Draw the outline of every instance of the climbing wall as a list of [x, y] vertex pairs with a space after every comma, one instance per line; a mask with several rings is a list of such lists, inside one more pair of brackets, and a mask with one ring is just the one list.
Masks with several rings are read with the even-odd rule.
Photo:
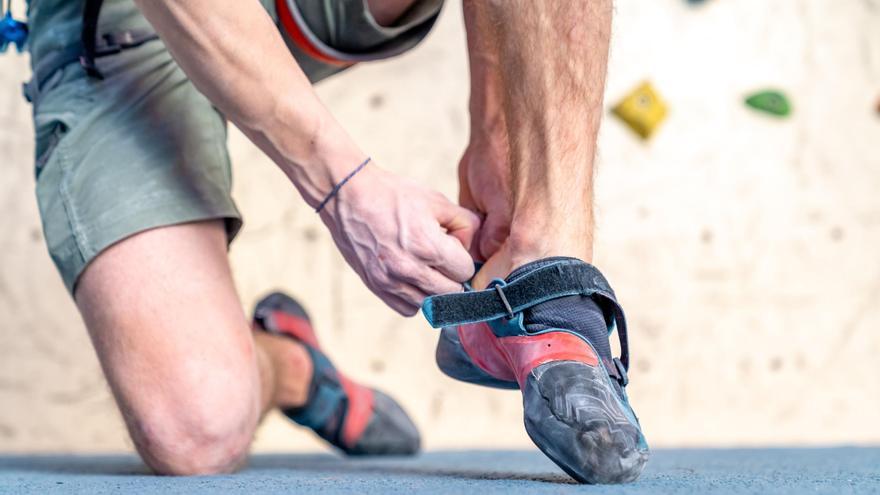
[[[598, 165], [596, 263], [609, 275], [631, 319], [634, 364], [629, 392], [650, 441], [657, 446], [880, 442], [880, 331], [880, 113], [880, 1], [710, 0], [695, 4], [677, 0], [618, 1]], [[436, 335], [420, 318], [404, 320], [382, 306], [362, 285], [334, 249], [329, 234], [273, 165], [236, 131], [230, 137], [236, 177], [235, 194], [247, 224], [230, 252], [243, 303], [248, 307], [269, 288], [283, 287], [308, 304], [323, 339], [344, 370], [395, 393], [422, 426], [427, 447], [527, 447], [518, 395], [460, 384], [443, 377], [431, 361]], [[8, 53], [0, 62], [0, 260], [0, 450], [121, 450], [129, 445], [79, 318], [44, 250], [33, 193], [32, 128], [18, 87], [28, 71], [26, 58]], [[455, 165], [467, 139], [467, 71], [459, 6], [451, 1], [435, 31], [419, 49], [398, 60], [358, 68], [321, 86], [318, 93], [379, 164], [456, 196]], [[257, 450], [313, 449], [319, 443], [272, 415], [258, 435]], [[664, 112], [649, 107], [650, 132], [634, 132], [614, 109], [646, 81]], [[746, 105], [746, 99], [763, 90], [782, 91], [791, 107], [783, 117]]]

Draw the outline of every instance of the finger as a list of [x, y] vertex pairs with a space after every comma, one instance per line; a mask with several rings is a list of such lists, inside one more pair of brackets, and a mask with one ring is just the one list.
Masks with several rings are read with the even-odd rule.
[[513, 269], [509, 261], [510, 257], [504, 255], [504, 245], [495, 255], [488, 259], [478, 272], [474, 276], [471, 285], [476, 290], [481, 290], [486, 288], [493, 279], [504, 279]]
[[472, 259], [477, 262], [481, 262], [485, 261], [485, 257], [481, 254], [480, 247], [482, 243], [482, 238], [484, 231], [484, 226], [483, 222], [486, 217], [476, 210], [472, 212], [477, 215], [480, 222], [480, 225], [473, 235], [470, 244], [467, 248]]
[[[394, 276], [392, 280], [386, 287], [384, 292], [397, 301], [400, 313], [409, 316], [415, 314], [421, 306], [425, 298], [431, 294], [430, 289], [424, 287], [432, 270], [421, 264], [421, 273], [415, 273], [411, 272], [407, 274], [402, 273]], [[448, 280], [446, 282], [454, 287], [460, 287]]]
[[416, 314], [419, 310], [421, 305], [416, 305], [411, 301], [407, 299], [391, 293], [387, 293], [380, 296], [385, 303], [392, 309], [401, 315], [406, 317], [410, 317]]
[[462, 284], [452, 280], [439, 271], [431, 267], [426, 266], [423, 270], [406, 278], [411, 285], [421, 292], [422, 296], [420, 303], [427, 297], [431, 295], [452, 293], [464, 291]]
[[472, 210], [476, 210], [476, 205], [473, 198], [467, 178], [467, 167], [463, 163], [458, 167], [459, 191], [459, 204]]
[[437, 271], [453, 282], [463, 283], [469, 280], [474, 274], [474, 267], [473, 258], [457, 239], [447, 234], [439, 233], [433, 244], [437, 247], [436, 257], [431, 264]]
[[[493, 256], [507, 239], [509, 235], [509, 223], [503, 221], [501, 217], [497, 215], [490, 215], [482, 225], [478, 234], [479, 253], [482, 260], [487, 260]], [[475, 250], [471, 249], [472, 253]]]
[[[474, 242], [468, 251], [473, 261], [477, 263], [484, 263], [488, 257], [482, 255], [480, 247], [482, 244], [482, 242]], [[482, 232], [480, 229], [475, 235], [477, 239], [482, 239]]]
[[441, 226], [446, 230], [448, 234], [458, 239], [467, 250], [473, 241], [474, 236], [480, 225], [480, 219], [473, 211], [455, 204], [450, 201], [441, 194], [437, 193], [431, 206], [435, 218]]
[[[458, 168], [459, 190], [459, 204], [477, 214], [482, 226], [485, 215], [480, 213], [472, 194], [467, 177], [467, 165], [463, 159]], [[482, 262], [486, 258], [481, 255], [478, 243], [472, 242], [468, 249], [472, 257], [475, 261]], [[479, 227], [473, 237], [480, 240], [481, 233]]]

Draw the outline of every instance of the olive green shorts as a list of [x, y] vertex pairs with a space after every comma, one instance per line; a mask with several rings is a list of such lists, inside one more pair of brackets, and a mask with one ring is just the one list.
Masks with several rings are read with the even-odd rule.
[[[230, 193], [232, 176], [227, 146], [225, 118], [193, 86], [158, 39], [97, 60], [105, 79], [90, 79], [76, 62], [52, 72], [30, 96], [32, 100], [36, 138], [36, 190], [47, 247], [69, 291], [73, 293], [78, 278], [90, 261], [109, 246], [133, 234], [156, 227], [210, 219], [224, 219], [230, 243], [243, 223]], [[367, 11], [364, 0], [262, 0], [297, 60], [313, 83], [357, 62], [389, 57], [413, 47], [428, 33], [442, 7], [442, 0], [422, 0], [393, 27], [379, 27]], [[52, 53], [78, 42], [82, 2], [69, 0], [41, 0], [30, 5], [31, 37], [29, 43], [34, 68]], [[130, 0], [107, 0], [101, 17], [101, 33], [149, 27]], [[242, 34], [241, 43], [248, 43], [247, 34]]]

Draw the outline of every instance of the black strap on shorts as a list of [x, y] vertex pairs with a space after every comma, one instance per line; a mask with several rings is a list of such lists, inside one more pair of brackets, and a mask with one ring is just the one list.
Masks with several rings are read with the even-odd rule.
[[624, 314], [608, 282], [598, 269], [591, 265], [578, 260], [565, 260], [544, 266], [507, 282], [485, 290], [433, 296], [426, 299], [422, 307], [424, 315], [433, 328], [487, 321], [503, 317], [512, 318], [526, 309], [549, 300], [572, 295], [592, 296], [604, 311], [610, 312], [617, 330], [620, 343], [621, 357], [614, 360], [614, 368], [607, 371], [625, 385], [627, 371], [629, 367], [629, 353], [627, 331]]
[[106, 56], [118, 53], [125, 49], [134, 48], [159, 38], [154, 32], [146, 30], [129, 30], [104, 34], [97, 42], [90, 62], [85, 61], [84, 50], [82, 44], [75, 44], [65, 48], [48, 53], [35, 63], [32, 80], [24, 85], [24, 94], [28, 101], [32, 102], [36, 101], [43, 86], [52, 74], [70, 64], [78, 62], [85, 68], [87, 63], [93, 66], [94, 71], [86, 70], [90, 75], [99, 79], [103, 77], [94, 65], [94, 60]]
[[85, 0], [83, 11], [83, 25], [80, 43], [74, 44], [65, 48], [50, 52], [38, 60], [34, 67], [32, 80], [24, 85], [24, 94], [28, 101], [33, 102], [38, 98], [41, 89], [48, 78], [57, 71], [72, 63], [79, 62], [89, 76], [98, 79], [104, 79], [96, 64], [96, 60], [103, 57], [119, 53], [124, 50], [138, 47], [148, 42], [160, 39], [154, 31], [147, 29], [118, 31], [98, 35], [99, 14], [104, 0]]
[[106, 34], [99, 36], [98, 32], [100, 13], [104, 0], [84, 0], [81, 40], [82, 49], [78, 58], [81, 65], [89, 76], [98, 79], [104, 78], [96, 63], [97, 58], [118, 53], [123, 50], [136, 47], [153, 40], [158, 39], [158, 35], [154, 32], [145, 30], [137, 31], [126, 31]]
[[83, 49], [80, 58], [80, 63], [90, 77], [99, 79], [103, 79], [103, 76], [96, 66], [98, 35], [98, 27], [101, 8], [104, 0], [85, 0], [83, 10], [81, 40]]

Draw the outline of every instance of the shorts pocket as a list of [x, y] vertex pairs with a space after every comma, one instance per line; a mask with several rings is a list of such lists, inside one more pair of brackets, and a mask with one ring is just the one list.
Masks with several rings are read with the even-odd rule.
[[69, 131], [69, 127], [64, 122], [57, 122], [44, 134], [48, 135], [41, 137], [38, 132], [36, 141], [35, 176], [38, 180], [46, 163], [49, 159], [52, 153], [65, 134]]
[[85, 106], [88, 102], [85, 93], [85, 87], [80, 74], [81, 68], [77, 65], [72, 65], [63, 69], [51, 77], [46, 82], [34, 104], [35, 156], [35, 174], [38, 179], [58, 145], [82, 117], [86, 110]]

